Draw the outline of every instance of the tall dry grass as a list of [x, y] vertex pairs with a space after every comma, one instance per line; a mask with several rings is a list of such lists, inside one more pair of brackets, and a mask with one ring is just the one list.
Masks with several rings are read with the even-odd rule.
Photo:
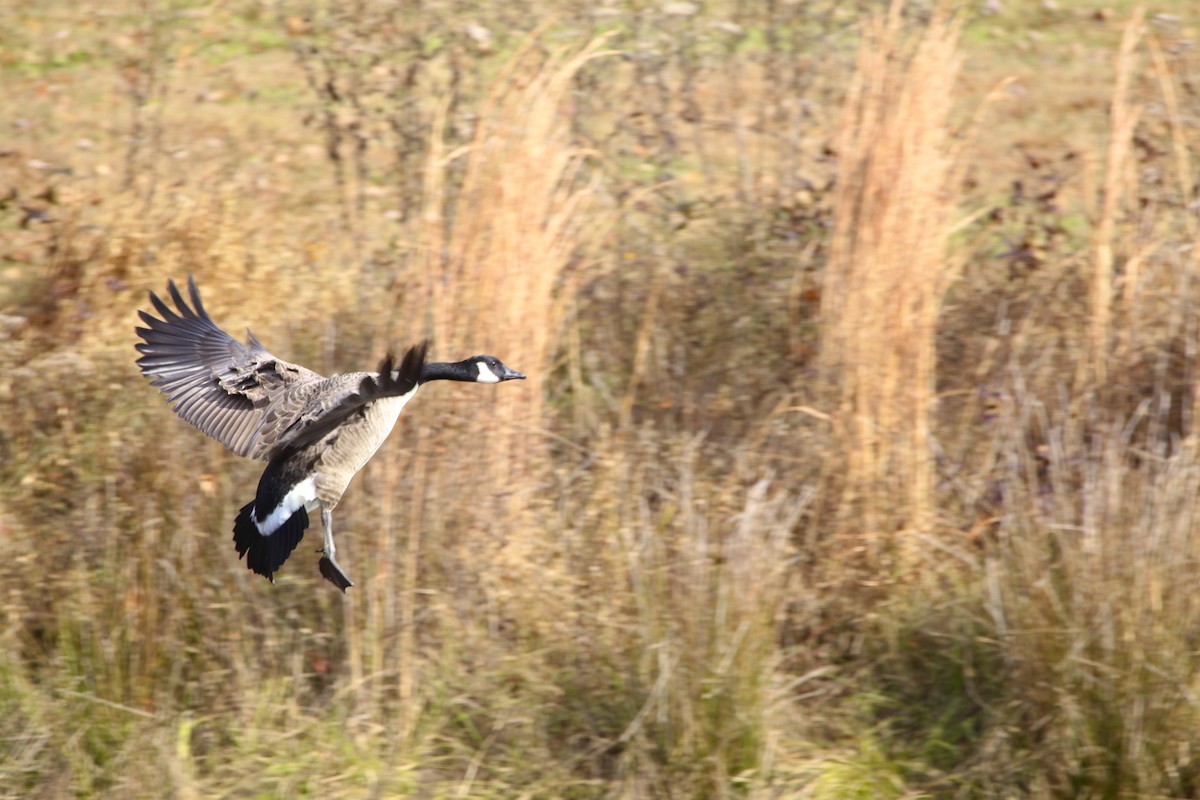
[[[941, 16], [922, 24], [898, 7], [866, 24], [854, 80], [841, 81], [835, 16], [788, 4], [722, 21], [713, 9], [674, 4], [575, 17], [518, 46], [430, 14], [413, 22], [386, 5], [342, 29], [344, 16], [279, 20], [318, 49], [305, 56], [333, 80], [308, 131], [256, 93], [267, 72], [181, 57], [154, 108], [153, 190], [135, 180], [124, 195], [98, 168], [131, 143], [97, 138], [44, 201], [46, 169], [2, 156], [0, 174], [62, 218], [42, 225], [4, 216], [0, 332], [0, 529], [10, 557], [0, 562], [0, 796], [641, 797], [1197, 796], [1199, 782], [1196, 649], [1195, 257], [1185, 56], [1147, 40], [1156, 83], [1139, 75], [1133, 43], [1120, 51], [1122, 108], [1143, 107], [1127, 159], [1086, 198], [1089, 176], [1056, 171], [1053, 191], [1012, 190], [983, 134], [956, 154], [957, 54], [973, 54]], [[328, 372], [358, 368], [428, 335], [439, 359], [490, 351], [532, 377], [522, 385], [427, 387], [339, 508], [339, 540], [356, 587], [347, 599], [328, 589], [301, 547], [272, 587], [231, 558], [229, 522], [259, 473], [176, 419], [135, 372], [131, 330], [145, 291], [195, 272], [210, 311], [231, 332], [248, 323], [274, 352]], [[156, 23], [192, 44], [264, 22], [258, 5], [231, 3]], [[1101, 242], [1112, 242], [1105, 385], [1070, 380], [1095, 351], [1092, 283]], [[20, 156], [42, 156], [72, 104], [40, 100], [70, 87], [23, 93], [30, 120]], [[812, 82], [851, 87], [837, 131], [803, 86]], [[255, 89], [239, 99], [201, 102], [190, 88], [232, 73]], [[284, 70], [280, 96], [304, 80], [286, 51], [274, 63], [264, 35], [245, 57]], [[888, 580], [887, 536], [900, 530], [911, 543], [907, 581]], [[357, 149], [340, 179], [328, 174], [330, 124]], [[834, 198], [814, 178], [826, 138], [839, 144]], [[416, 73], [456, 94], [427, 101], [393, 90]], [[635, 53], [609, 56], [580, 31], [621, 17], [612, 44]], [[1048, 233], [1034, 255], [1006, 247], [1013, 224]], [[997, 204], [952, 229], [958, 202]], [[501, 25], [506, 12], [482, 7], [472, 26]], [[827, 57], [787, 62], [805, 42]], [[410, 138], [419, 120], [428, 134], [425, 158]]]
[[[446, 398], [441, 405], [443, 422], [408, 431], [411, 449], [385, 456], [365, 473], [375, 495], [374, 516], [386, 521], [368, 557], [378, 572], [366, 593], [366, 619], [350, 633], [352, 674], [386, 676], [385, 683], [396, 681], [404, 736], [408, 734], [422, 702], [418, 685], [416, 622], [428, 573], [474, 584], [457, 602], [487, 608], [491, 619], [470, 607], [437, 609], [438, 625], [492, 624], [516, 602], [528, 605], [518, 613], [529, 620], [544, 614], [546, 601], [518, 594], [515, 589], [538, 581], [553, 585], [555, 542], [540, 535], [547, 508], [538, 486], [552, 479], [546, 471], [553, 436], [545, 407], [547, 376], [555, 369], [556, 341], [564, 334], [564, 311], [578, 278], [571, 271], [588, 257], [604, 218], [590, 208], [597, 197], [596, 178], [588, 176], [587, 154], [571, 143], [565, 111], [574, 74], [591, 59], [603, 56], [602, 40], [544, 55], [532, 36], [498, 75], [482, 103], [469, 145], [447, 152], [444, 114], [434, 116], [416, 252], [385, 301], [384, 308], [409, 309], [403, 316], [386, 312], [373, 338], [378, 342], [432, 338], [435, 354], [495, 353], [530, 377], [513, 392], [485, 392]], [[427, 566], [431, 551], [444, 561], [440, 567]]]
[[866, 537], [878, 558], [879, 536], [901, 529], [927, 531], [936, 519], [931, 435], [936, 409], [936, 334], [942, 302], [958, 268], [947, 247], [955, 206], [957, 176], [950, 117], [961, 57], [957, 50], [960, 25], [938, 12], [916, 42], [910, 42], [899, 1], [871, 20], [866, 26], [854, 78], [848, 87], [837, 143], [839, 170], [829, 262], [824, 272], [821, 303], [822, 361], [837, 398], [835, 421], [844, 437], [844, 483], [840, 500], [843, 518]]
[[[600, 202], [599, 174], [589, 160], [595, 156], [573, 144], [567, 110], [572, 101], [573, 80], [589, 61], [614, 55], [603, 50], [603, 37], [581, 48], [562, 48], [543, 55], [532, 36], [511, 60], [482, 101], [470, 144], [452, 153], [443, 138], [445, 115], [436, 117], [426, 174], [426, 208], [423, 215], [415, 282], [403, 289], [427, 300], [428, 317], [410, 328], [410, 334], [427, 325], [436, 340], [461, 350], [481, 341], [502, 351], [514, 363], [528, 366], [529, 378], [526, 396], [501, 396], [496, 404], [496, 427], [515, 436], [536, 436], [543, 423], [547, 376], [553, 372], [568, 310], [581, 278], [583, 264], [596, 258], [593, 248], [611, 221], [612, 207]], [[495, 458], [497, 486], [518, 478], [531, 459], [521, 455], [528, 447], [504, 447], [504, 456]], [[451, 196], [446, 173], [465, 160], [465, 173]]]
[[[1109, 353], [1113, 346], [1112, 336], [1114, 292], [1114, 238], [1121, 202], [1136, 195], [1136, 180], [1130, 173], [1132, 139], [1144, 109], [1129, 96], [1144, 19], [1144, 9], [1139, 7], [1125, 27], [1116, 66], [1116, 79], [1110, 109], [1111, 132], [1106, 152], [1102, 199], [1095, 231], [1095, 254], [1090, 277], [1091, 295], [1091, 357], [1081, 366], [1088, 371], [1083, 378], [1102, 385], [1108, 380]], [[1128, 299], [1136, 289], [1140, 262], [1144, 256], [1140, 254], [1127, 260], [1128, 272], [1122, 294]]]
[[1193, 442], [1171, 457], [1149, 458], [1134, 470], [1129, 463], [1147, 450], [1134, 433], [1133, 420], [1097, 415], [1087, 418], [1051, 412], [1035, 398], [1025, 397], [1004, 413], [1005, 450], [1016, 459], [1035, 417], [1048, 427], [1047, 458], [1040, 463], [1028, 459], [1003, 477], [999, 489], [1021, 513], [1009, 514], [1000, 526], [998, 543], [983, 564], [990, 595], [983, 608], [997, 637], [1013, 687], [1024, 687], [1007, 712], [1021, 744], [1042, 749], [1040, 780], [1045, 792], [1064, 792], [1072, 786], [1111, 787], [1119, 796], [1157, 792], [1182, 797], [1195, 792], [1196, 763], [1181, 745], [1200, 719], [1191, 643], [1196, 638], [1197, 520], [1194, 510], [1197, 475]]

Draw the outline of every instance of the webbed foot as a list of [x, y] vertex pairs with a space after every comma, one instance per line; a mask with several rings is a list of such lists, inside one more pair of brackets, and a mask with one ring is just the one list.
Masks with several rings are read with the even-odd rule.
[[319, 561], [319, 568], [322, 576], [328, 580], [344, 593], [355, 584], [348, 578], [334, 559], [324, 554]]

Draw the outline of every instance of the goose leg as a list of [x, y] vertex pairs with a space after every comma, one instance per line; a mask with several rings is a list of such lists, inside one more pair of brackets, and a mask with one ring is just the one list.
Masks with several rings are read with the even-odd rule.
[[336, 561], [335, 556], [336, 549], [334, 544], [332, 532], [332, 512], [322, 507], [321, 515], [324, 532], [324, 546], [322, 550], [322, 556], [319, 562], [319, 568], [322, 575], [344, 593], [353, 583], [345, 574]]

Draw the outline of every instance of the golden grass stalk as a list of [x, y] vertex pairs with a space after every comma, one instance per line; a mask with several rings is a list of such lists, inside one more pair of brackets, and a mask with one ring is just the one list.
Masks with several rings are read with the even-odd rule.
[[[1183, 114], [1171, 69], [1157, 39], [1151, 36], [1147, 41], [1155, 73], [1159, 86], [1171, 137], [1172, 155], [1175, 165], [1175, 176], [1181, 198], [1188, 197], [1194, 185], [1192, 162]], [[1182, 220], [1196, 236], [1200, 228], [1194, 216], [1188, 215]]]
[[877, 16], [868, 24], [843, 112], [838, 141], [840, 174], [835, 202], [835, 225], [822, 299], [823, 352], [826, 368], [838, 383], [838, 410], [846, 428], [847, 466], [843, 510], [872, 532], [891, 524], [915, 529], [927, 526], [932, 518], [934, 474], [929, 439], [935, 396], [935, 333], [940, 303], [956, 271], [945, 255], [954, 204], [953, 161], [948, 122], [960, 60], [957, 52], [959, 25], [937, 13], [910, 54], [906, 50], [900, 2], [894, 2], [886, 16]]
[[[536, 47], [533, 35], [497, 78], [481, 109], [469, 148], [447, 153], [438, 127], [434, 133], [426, 181], [427, 201], [421, 234], [421, 294], [429, 300], [431, 319], [421, 321], [432, 333], [438, 348], [466, 352], [493, 352], [530, 377], [522, 392], [497, 393], [494, 404], [497, 428], [524, 437], [540, 426], [545, 381], [570, 297], [568, 269], [598, 229], [590, 209], [596, 194], [596, 177], [587, 175], [588, 153], [572, 144], [567, 108], [574, 76], [588, 61], [602, 55], [603, 36], [578, 49], [563, 48], [544, 56]], [[451, 197], [445, 171], [459, 159], [466, 159], [465, 174], [457, 196]], [[503, 480], [519, 458], [515, 447], [497, 477]]]
[[[1110, 109], [1110, 137], [1107, 150], [1101, 209], [1095, 232], [1090, 294], [1091, 316], [1089, 357], [1084, 363], [1089, 370], [1089, 377], [1100, 385], [1108, 379], [1108, 358], [1111, 342], [1113, 290], [1113, 244], [1117, 218], [1122, 199], [1133, 195], [1126, 178], [1133, 135], [1142, 113], [1142, 106], [1129, 99], [1130, 82], [1136, 65], [1136, 50], [1141, 38], [1145, 9], [1138, 7], [1125, 27], [1117, 59], [1117, 73]], [[1136, 270], [1125, 277], [1127, 292], [1132, 292], [1137, 280]], [[1130, 266], [1135, 266], [1138, 260], [1134, 258]]]
[[532, 555], [543, 543], [523, 532], [548, 460], [548, 439], [542, 435], [547, 381], [567, 309], [573, 300], [571, 267], [606, 224], [607, 214], [592, 214], [599, 175], [588, 175], [588, 152], [573, 144], [567, 112], [575, 74], [590, 60], [604, 55], [602, 36], [581, 47], [565, 47], [546, 53], [538, 46], [536, 31], [497, 77], [480, 109], [470, 144], [464, 151], [442, 156], [441, 129], [435, 130], [429, 172], [447, 170], [459, 156], [466, 160], [461, 186], [452, 198], [445, 178], [431, 175], [426, 182], [429, 191], [422, 233], [421, 293], [429, 299], [430, 323], [437, 346], [463, 353], [493, 353], [528, 376], [527, 382], [462, 399], [464, 415], [473, 429], [463, 435], [470, 443], [486, 442], [485, 452], [476, 453], [457, 479], [469, 474], [473, 491], [507, 520], [503, 530], [496, 530], [485, 514], [473, 524], [480, 532], [505, 539], [494, 559], [495, 570], [483, 577], [492, 592], [507, 595], [515, 586], [548, 580]]
[[[424, 205], [417, 233], [419, 248], [412, 273], [398, 284], [393, 306], [419, 310], [412, 317], [394, 320], [388, 341], [412, 341], [430, 335], [436, 360], [450, 360], [486, 352], [528, 375], [527, 381], [493, 389], [438, 393], [443, 423], [408, 432], [415, 457], [389, 460], [379, 473], [378, 508], [380, 518], [390, 520], [372, 559], [378, 571], [367, 589], [366, 617], [351, 638], [351, 659], [360, 677], [388, 673], [388, 663], [395, 663], [395, 696], [400, 708], [398, 742], [411, 733], [419, 712], [417, 610], [429, 603], [418, 593], [422, 565], [435, 551], [444, 565], [459, 558], [472, 564], [469, 581], [482, 583], [479, 616], [501, 613], [498, 599], [512, 596], [512, 586], [554, 581], [536, 573], [550, 566], [531, 555], [542, 545], [527, 517], [546, 453], [543, 429], [544, 393], [567, 307], [572, 302], [570, 269], [603, 224], [591, 209], [598, 179], [588, 175], [588, 153], [573, 145], [567, 111], [574, 76], [589, 60], [602, 55], [603, 37], [586, 45], [544, 53], [533, 34], [496, 77], [475, 118], [469, 145], [452, 150], [444, 139], [449, 103], [443, 103], [436, 113], [424, 181]], [[447, 618], [456, 612], [452, 601], [442, 608]], [[390, 500], [398, 493], [409, 496], [402, 504]], [[434, 468], [424, 458], [434, 452]], [[361, 634], [361, 652], [353, 647]]]

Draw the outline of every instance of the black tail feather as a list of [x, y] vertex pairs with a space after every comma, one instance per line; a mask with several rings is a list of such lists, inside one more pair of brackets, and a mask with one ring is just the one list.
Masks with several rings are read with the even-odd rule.
[[254, 501], [242, 507], [235, 523], [233, 539], [240, 558], [245, 556], [248, 568], [274, 582], [273, 574], [279, 569], [302, 539], [308, 524], [308, 513], [302, 506], [281, 526], [268, 536], [261, 535], [253, 519]]

